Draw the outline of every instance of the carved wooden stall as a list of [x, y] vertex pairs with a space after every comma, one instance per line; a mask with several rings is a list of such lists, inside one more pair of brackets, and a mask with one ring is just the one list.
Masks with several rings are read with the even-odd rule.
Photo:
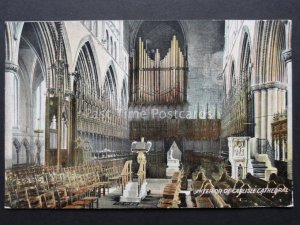
[[275, 159], [274, 163], [275, 165], [278, 169], [278, 173], [280, 176], [287, 177], [287, 161], [286, 163], [287, 157], [287, 115], [286, 113], [282, 113], [280, 114], [276, 114], [274, 117], [274, 122], [271, 124], [272, 128], [272, 146], [275, 151]]

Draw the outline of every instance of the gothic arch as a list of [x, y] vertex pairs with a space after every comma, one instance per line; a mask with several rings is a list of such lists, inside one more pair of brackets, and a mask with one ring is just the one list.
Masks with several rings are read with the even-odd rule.
[[96, 52], [97, 52], [95, 46], [95, 45], [91, 36], [89, 35], [87, 35], [82, 38], [77, 46], [77, 47], [70, 69], [71, 72], [75, 71], [76, 63], [77, 63], [79, 54], [82, 49], [82, 48], [87, 42], [90, 46], [91, 50], [95, 63], [96, 69], [98, 74], [101, 74], [101, 71], [99, 65], [99, 61]]
[[[178, 31], [182, 37], [181, 44], [181, 48], [185, 55], [186, 53], [187, 34], [187, 26], [185, 22], [183, 21], [166, 21], [166, 23], [174, 23], [179, 29]], [[133, 34], [131, 39], [130, 40], [130, 49], [134, 49], [135, 48], [138, 41], [139, 36], [138, 38], [139, 31], [144, 24], [148, 22], [156, 22], [154, 21], [136, 21], [132, 23], [133, 30], [132, 31]], [[161, 21], [161, 23], [164, 23], [164, 21]]]
[[[55, 68], [53, 67], [54, 63], [58, 60], [58, 57], [64, 61], [67, 66], [68, 57], [66, 57], [70, 55], [70, 49], [65, 47], [68, 41], [65, 36], [64, 33], [65, 28], [63, 26], [61, 22], [38, 22], [36, 23], [26, 22], [19, 26], [18, 30], [20, 34], [19, 39], [20, 39], [17, 48], [18, 49], [15, 54], [18, 55], [15, 57], [19, 58], [20, 50], [22, 44], [26, 43], [30, 47], [37, 57], [39, 62], [41, 66], [42, 74], [45, 77], [47, 74], [47, 85], [49, 89], [55, 87], [56, 79]], [[29, 30], [36, 35], [31, 36], [25, 34]], [[60, 41], [59, 40], [60, 36], [62, 39], [62, 46], [59, 46]], [[59, 53], [58, 49], [63, 49]]]
[[240, 49], [239, 57], [240, 55], [239, 62], [239, 84], [243, 85], [245, 82], [249, 82], [249, 84], [252, 84], [251, 79], [251, 71], [252, 69], [251, 64], [253, 60], [252, 59], [252, 50], [251, 52], [252, 46], [251, 39], [249, 29], [247, 26], [244, 26], [242, 31], [242, 35], [240, 40], [239, 51]]
[[259, 21], [256, 26], [256, 39], [257, 43], [256, 48], [255, 71], [255, 84], [270, 82], [285, 82], [286, 79], [284, 62], [282, 58], [282, 52], [286, 47], [286, 35], [285, 26], [283, 21], [277, 20], [272, 21], [268, 20], [269, 21]]
[[26, 149], [26, 151], [30, 151], [30, 145], [27, 139], [28, 138], [24, 138], [22, 141], [22, 145], [24, 145]]
[[28, 138], [24, 138], [22, 141], [22, 143], [20, 151], [18, 154], [18, 163], [24, 164], [23, 163], [29, 164], [30, 163], [30, 159], [31, 149], [30, 145], [27, 139]]
[[102, 99], [107, 107], [117, 108], [118, 106], [117, 95], [118, 97], [117, 89], [118, 85], [117, 84], [117, 79], [115, 71], [113, 64], [111, 64], [110, 66], [109, 64], [107, 71], [106, 70], [106, 75], [104, 79], [102, 91]]
[[94, 54], [94, 48], [89, 41], [86, 41], [81, 47], [79, 51], [78, 50], [77, 60], [75, 65], [75, 69], [79, 74], [78, 84], [77, 82], [78, 87], [77, 87], [80, 92], [86, 96], [88, 96], [98, 98], [100, 97], [100, 87], [98, 78], [99, 70], [97, 65], [96, 54]]
[[13, 145], [15, 148], [17, 152], [19, 152], [21, 148], [21, 144], [17, 138], [13, 138]]

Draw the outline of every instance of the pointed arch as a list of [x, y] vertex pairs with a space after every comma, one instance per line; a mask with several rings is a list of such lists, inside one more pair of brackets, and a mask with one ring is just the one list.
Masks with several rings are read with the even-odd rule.
[[75, 70], [79, 73], [80, 78], [77, 82], [77, 86], [76, 90], [80, 92], [85, 96], [91, 96], [89, 97], [99, 98], [100, 96], [100, 87], [98, 77], [98, 72], [99, 70], [97, 65], [96, 54], [94, 54], [94, 48], [91, 43], [90, 41], [86, 41], [81, 47], [79, 51], [78, 52], [77, 58], [75, 66]]
[[102, 93], [101, 97], [103, 102], [106, 107], [115, 109], [118, 107], [118, 103], [117, 96], [118, 96], [117, 89], [118, 85], [117, 84], [116, 74], [114, 66], [112, 62], [109, 65], [107, 71], [106, 69], [106, 73], [103, 84]]
[[24, 138], [22, 141], [22, 145], [24, 145], [26, 149], [26, 151], [30, 151], [30, 145], [27, 139], [28, 138]]
[[17, 152], [19, 152], [21, 148], [21, 144], [17, 138], [13, 138], [13, 145], [15, 148]]
[[255, 64], [256, 70], [255, 69], [256, 74], [255, 81], [256, 84], [268, 82], [285, 82], [285, 68], [284, 61], [282, 58], [282, 52], [286, 47], [286, 41], [285, 26], [283, 21], [278, 20], [259, 21], [256, 27], [257, 35], [256, 40], [257, 40]]
[[251, 46], [251, 39], [249, 29], [247, 26], [244, 26], [242, 32], [242, 36], [240, 44], [240, 50], [239, 57], [240, 55], [239, 74], [239, 84], [242, 86], [245, 82], [249, 82], [251, 85], [251, 72], [252, 68], [251, 64], [252, 62], [252, 58], [251, 53], [252, 55]]

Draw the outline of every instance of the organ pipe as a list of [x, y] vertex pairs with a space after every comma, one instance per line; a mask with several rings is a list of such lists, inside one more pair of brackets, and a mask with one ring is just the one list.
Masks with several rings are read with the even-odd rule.
[[186, 102], [187, 65], [185, 57], [179, 46], [179, 42], [174, 35], [171, 41], [169, 50], [162, 60], [159, 49], [155, 50], [153, 60], [150, 56], [144, 46], [144, 43], [140, 37], [137, 47], [137, 54], [135, 60], [135, 64], [132, 64], [131, 81], [130, 99], [132, 104], [181, 104]]

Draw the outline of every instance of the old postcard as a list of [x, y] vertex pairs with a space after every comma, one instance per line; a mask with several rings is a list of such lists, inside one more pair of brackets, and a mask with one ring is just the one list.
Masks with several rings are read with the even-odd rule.
[[259, 207], [293, 207], [292, 142], [292, 67], [291, 43], [292, 21], [288, 20], [152, 20], [85, 20], [79, 21], [19, 22], [7, 21], [5, 27], [5, 208], [89, 209], [118, 208], [236, 208]]

